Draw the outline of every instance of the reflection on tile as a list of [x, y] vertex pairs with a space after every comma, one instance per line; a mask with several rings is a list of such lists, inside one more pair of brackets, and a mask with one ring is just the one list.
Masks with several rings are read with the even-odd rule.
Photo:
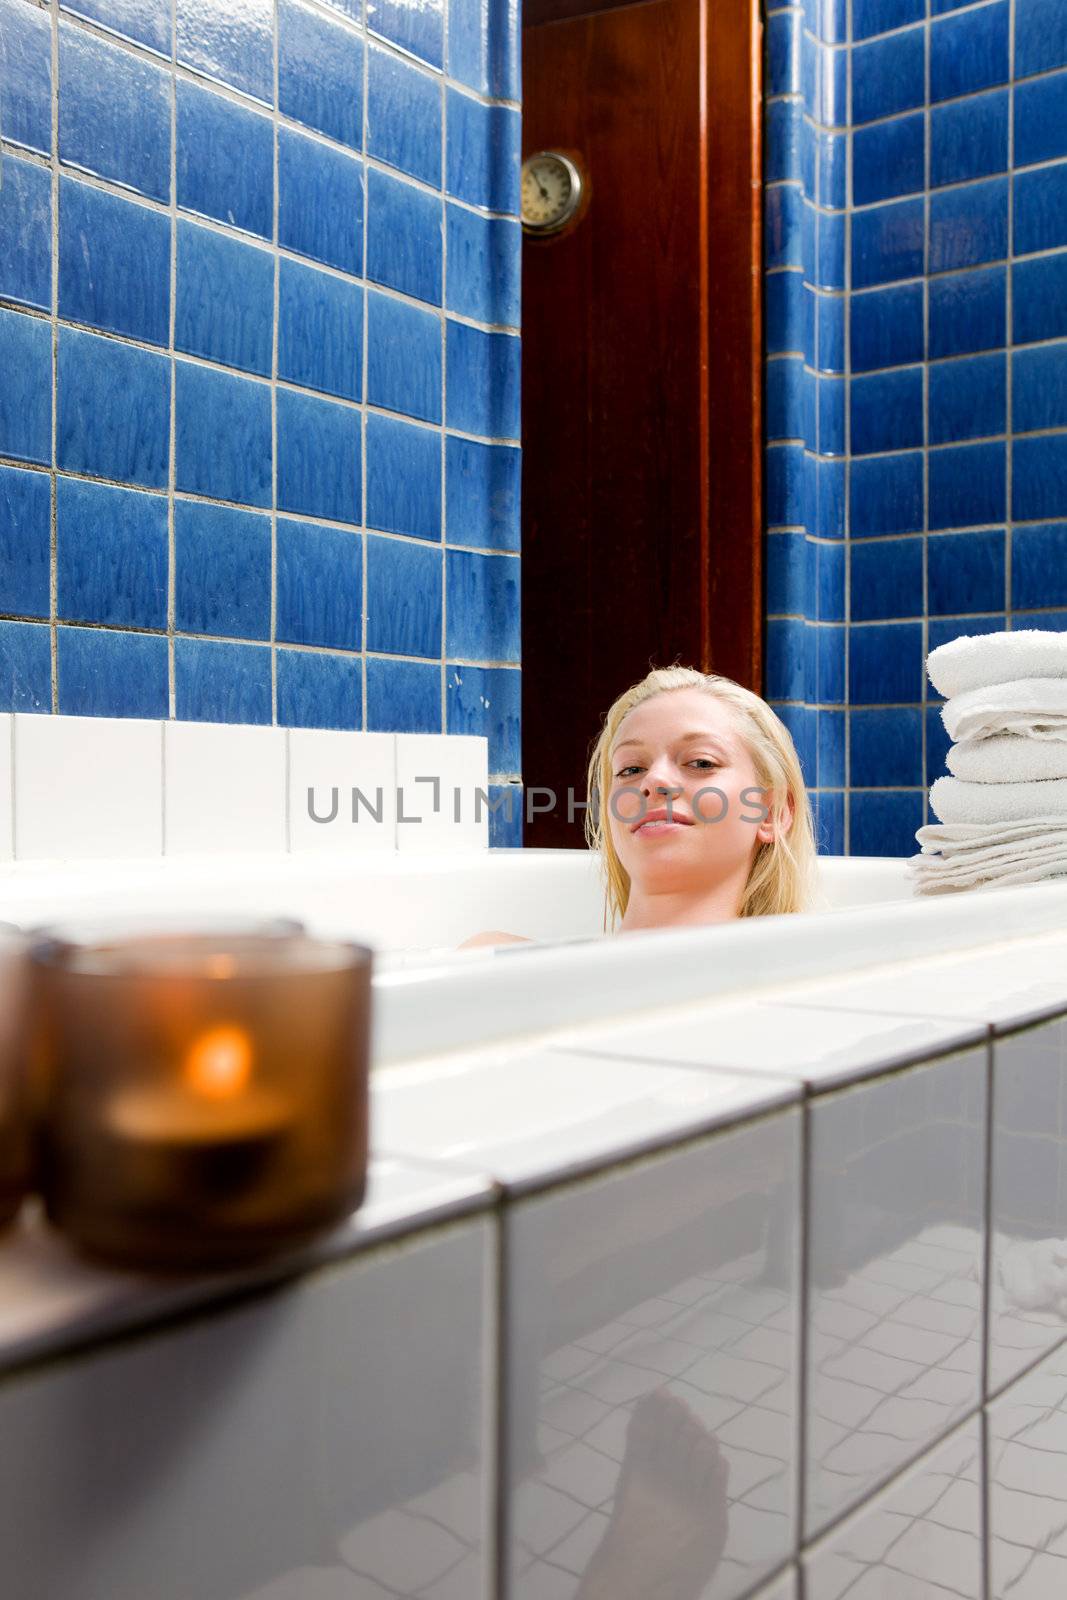
[[178, 60], [185, 65], [271, 104], [273, 99], [273, 0], [239, 0], [220, 7], [215, 0], [175, 0]]
[[[564, 1191], [512, 1204], [505, 1222], [511, 1280], [505, 1327], [509, 1344], [506, 1467], [509, 1593], [517, 1600], [543, 1596], [687, 1594], [710, 1600], [733, 1600], [782, 1562], [792, 1549], [796, 1364], [796, 1256], [797, 1114], [787, 1112]], [[662, 1520], [646, 1517], [649, 1503], [669, 1508]]]
[[363, 43], [359, 36], [295, 0], [281, 0], [279, 7], [279, 110], [286, 116], [303, 123], [357, 150], [361, 147], [363, 120]]
[[367, 27], [439, 69], [443, 63], [444, 9], [443, 0], [366, 0]]
[[809, 1538], [859, 1502], [979, 1402], [981, 1353], [986, 1051], [977, 1049], [821, 1097], [812, 1104], [809, 1200], [809, 1336], [807, 1348], [807, 1464], [805, 1531]]
[[24, 5], [23, 0], [0, 0], [0, 31], [5, 41], [5, 59], [0, 59], [0, 134], [6, 139], [45, 154], [49, 154], [51, 141], [51, 29], [48, 12]]
[[61, 0], [62, 9], [76, 15], [93, 21], [103, 28], [121, 37], [143, 45], [157, 53], [169, 57], [171, 46], [171, 0], [111, 0]]
[[1067, 1516], [1067, 1490], [1063, 1472], [1064, 1441], [1067, 1430], [1067, 1345], [1063, 1345], [988, 1406], [989, 1476], [989, 1593], [992, 1600], [1041, 1600], [1061, 1594], [1067, 1581], [1067, 1560], [1063, 1532]]
[[442, 90], [440, 80], [380, 49], [370, 47], [368, 72], [367, 153], [437, 188], [442, 182], [441, 134], [442, 116]]
[[520, 117], [517, 111], [502, 106], [487, 106], [450, 87], [447, 91], [448, 137], [446, 187], [449, 194], [485, 209], [515, 215], [519, 213], [519, 165]]
[[982, 1582], [982, 1530], [981, 1449], [979, 1422], [974, 1418], [804, 1555], [805, 1600], [844, 1600], [845, 1596], [900, 1600], [958, 1600], [958, 1596], [979, 1596]]
[[66, 23], [59, 23], [59, 155], [63, 162], [125, 185], [166, 203], [170, 197], [170, 158], [171, 78], [165, 71]]
[[10, 155], [4, 155], [3, 182], [0, 186], [0, 297], [40, 309], [50, 310], [52, 277], [51, 250], [51, 182], [49, 174], [42, 167]]

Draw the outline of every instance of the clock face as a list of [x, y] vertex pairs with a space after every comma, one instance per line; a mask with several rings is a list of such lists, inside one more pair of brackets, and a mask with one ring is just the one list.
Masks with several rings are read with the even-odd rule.
[[523, 226], [530, 232], [552, 232], [563, 226], [576, 212], [581, 196], [582, 179], [578, 170], [568, 158], [551, 152], [540, 152], [527, 158], [522, 169], [521, 197]]

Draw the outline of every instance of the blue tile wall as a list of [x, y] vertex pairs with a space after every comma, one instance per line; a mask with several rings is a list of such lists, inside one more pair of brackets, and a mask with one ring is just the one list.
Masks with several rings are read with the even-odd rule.
[[[488, 737], [495, 795], [519, 786], [519, 138], [519, 14], [514, 0], [241, 0], [59, 0], [0, 0], [0, 709], [191, 718], [355, 729], [478, 732]], [[843, 360], [818, 412], [825, 439], [844, 434]], [[847, 154], [842, 139], [819, 150], [827, 191], [843, 192]], [[1049, 108], [1036, 97], [1024, 113], [1025, 139], [1048, 143]], [[521, 822], [499, 812], [490, 818], [493, 842], [521, 843]], [[826, 234], [823, 272], [833, 278], [844, 243]], [[842, 84], [820, 79], [812, 93], [836, 105]], [[826, 356], [844, 340], [844, 323], [824, 334]], [[1040, 194], [1030, 204], [1035, 226], [1047, 227]], [[822, 579], [832, 612], [837, 576]]]
[[768, 10], [765, 35], [766, 649], [765, 691], [794, 735], [812, 794], [821, 850], [911, 856], [949, 743], [923, 666], [926, 652], [960, 634], [1027, 626], [1062, 627], [1067, 595], [1067, 4], [1056, 0], [853, 0], [849, 8], [797, 2]]

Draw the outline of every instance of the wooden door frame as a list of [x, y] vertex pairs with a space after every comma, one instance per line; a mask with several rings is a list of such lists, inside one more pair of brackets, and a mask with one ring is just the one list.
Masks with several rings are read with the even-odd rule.
[[[701, 670], [725, 674], [761, 694], [763, 686], [763, 312], [762, 202], [763, 38], [760, 0], [692, 0], [700, 7], [701, 157], [701, 257], [705, 265], [700, 299], [701, 401]], [[613, 8], [619, 0], [525, 0], [523, 26], [537, 26]]]

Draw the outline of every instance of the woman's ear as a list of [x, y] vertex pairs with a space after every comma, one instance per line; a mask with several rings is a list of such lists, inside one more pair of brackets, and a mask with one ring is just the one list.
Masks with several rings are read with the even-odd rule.
[[[794, 801], [792, 795], [787, 795], [783, 805], [780, 831], [776, 826], [770, 815], [757, 828], [757, 838], [760, 844], [773, 843], [777, 833], [787, 834], [792, 826], [794, 814]], [[773, 802], [773, 790], [766, 789], [762, 791], [764, 803], [769, 813]]]

